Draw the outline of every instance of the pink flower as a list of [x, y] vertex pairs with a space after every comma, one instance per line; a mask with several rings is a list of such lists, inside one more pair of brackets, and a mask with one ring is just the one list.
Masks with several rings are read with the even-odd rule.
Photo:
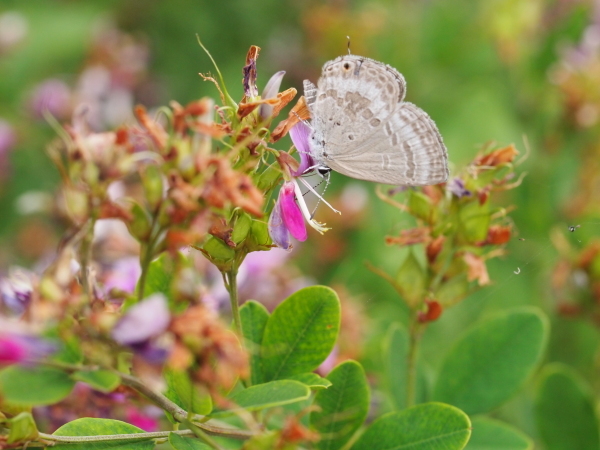
[[48, 342], [33, 336], [24, 335], [13, 333], [2, 333], [0, 336], [0, 365], [4, 365], [20, 363], [34, 362], [47, 356], [56, 350], [56, 346]]
[[29, 107], [33, 116], [38, 119], [42, 119], [44, 112], [48, 112], [59, 119], [63, 119], [67, 118], [71, 110], [71, 91], [67, 84], [60, 80], [56, 79], [48, 79], [37, 86], [34, 91], [29, 101]]
[[307, 237], [305, 222], [322, 234], [328, 230], [324, 225], [314, 220], [305, 202], [297, 180], [303, 183], [309, 190], [319, 197], [321, 201], [337, 212], [325, 200], [316, 193], [310, 184], [300, 177], [315, 168], [314, 159], [310, 151], [309, 141], [310, 133], [310, 127], [301, 121], [290, 130], [290, 135], [294, 144], [300, 155], [301, 161], [297, 170], [290, 170], [291, 180], [285, 181], [282, 187], [269, 219], [269, 232], [273, 241], [277, 246], [286, 250], [291, 250], [290, 235], [299, 241], [305, 241]]
[[[159, 422], [156, 417], [153, 417], [145, 412], [130, 406], [127, 410], [127, 422], [147, 432], [153, 432], [159, 430]], [[157, 411], [161, 412], [160, 410]]]

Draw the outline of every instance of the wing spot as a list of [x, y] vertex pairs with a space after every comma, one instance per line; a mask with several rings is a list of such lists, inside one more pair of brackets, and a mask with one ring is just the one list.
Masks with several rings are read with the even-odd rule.
[[355, 139], [354, 135], [350, 134], [348, 134], [348, 139], [351, 141]]
[[374, 118], [368, 123], [373, 127], [377, 127], [382, 122], [379, 120], [380, 119]]
[[372, 118], [374, 114], [373, 113], [369, 108], [365, 109], [361, 114], [363, 118], [367, 119], [367, 120]]

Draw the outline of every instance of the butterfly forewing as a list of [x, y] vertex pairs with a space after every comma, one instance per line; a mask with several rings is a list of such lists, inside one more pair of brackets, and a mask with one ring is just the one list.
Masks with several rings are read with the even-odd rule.
[[336, 171], [355, 178], [390, 184], [415, 185], [435, 184], [446, 181], [448, 174], [446, 149], [435, 124], [424, 111], [412, 104], [403, 102], [406, 87], [404, 79], [394, 68], [370, 59], [348, 54], [325, 64], [317, 86], [305, 81], [305, 96], [311, 112], [312, 120], [311, 150], [318, 161]]

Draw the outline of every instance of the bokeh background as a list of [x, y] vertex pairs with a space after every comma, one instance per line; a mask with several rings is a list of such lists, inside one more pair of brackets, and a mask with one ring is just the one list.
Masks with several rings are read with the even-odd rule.
[[[138, 102], [152, 109], [173, 100], [183, 104], [206, 95], [217, 98], [215, 87], [197, 74], [215, 71], [197, 41], [196, 33], [214, 57], [234, 99], [242, 96], [241, 71], [247, 50], [252, 43], [262, 48], [258, 65], [260, 90], [275, 71], [286, 70], [283, 86], [301, 88], [304, 77], [316, 81], [323, 63], [346, 52], [348, 34], [352, 52], [391, 64], [406, 76], [408, 100], [420, 106], [435, 120], [447, 145], [452, 167], [464, 167], [484, 146], [513, 144], [527, 158], [518, 171], [527, 173], [519, 187], [500, 196], [496, 203], [510, 211], [514, 233], [506, 256], [488, 264], [493, 283], [444, 313], [426, 332], [421, 357], [435, 368], [456, 337], [475, 320], [494, 311], [521, 304], [540, 306], [552, 319], [552, 334], [546, 361], [562, 361], [574, 367], [598, 392], [599, 292], [600, 267], [581, 266], [582, 255], [597, 255], [600, 225], [600, 5], [593, 1], [571, 0], [357, 0], [353, 1], [231, 0], [116, 0], [112, 1], [4, 0], [0, 1], [0, 271], [19, 265], [35, 269], [57, 246], [64, 229], [52, 214], [52, 199], [59, 176], [43, 150], [56, 133], [42, 114], [47, 108], [59, 122], [68, 121], [76, 104], [88, 103], [93, 127], [100, 131], [133, 119], [132, 108]], [[326, 195], [344, 214], [337, 216], [320, 207], [316, 217], [334, 228], [323, 236], [313, 233], [291, 256], [279, 254], [271, 265], [281, 271], [270, 276], [278, 283], [323, 283], [336, 288], [344, 300], [347, 348], [376, 378], [380, 361], [381, 338], [392, 321], [405, 321], [407, 312], [394, 290], [365, 267], [366, 260], [391, 273], [402, 263], [406, 250], [385, 246], [384, 237], [414, 225], [410, 217], [376, 199], [373, 185], [335, 175]], [[534, 382], [495, 414], [533, 437], [537, 435], [531, 407], [535, 386]], [[282, 150], [292, 145], [288, 137], [276, 145]]]

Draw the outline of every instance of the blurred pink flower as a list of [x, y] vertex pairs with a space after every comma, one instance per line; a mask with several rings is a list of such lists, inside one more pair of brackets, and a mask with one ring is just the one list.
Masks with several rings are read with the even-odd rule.
[[0, 365], [6, 365], [18, 363], [31, 363], [47, 356], [56, 350], [56, 346], [35, 336], [22, 335], [14, 333], [6, 333], [2, 332], [0, 335]]
[[134, 293], [137, 283], [141, 273], [141, 269], [138, 257], [132, 256], [130, 257], [125, 257], [117, 260], [103, 273], [104, 283], [104, 290], [107, 295], [113, 288], [130, 294]]
[[70, 115], [72, 106], [72, 97], [70, 89], [68, 85], [59, 79], [49, 79], [39, 84], [35, 89], [29, 100], [29, 108], [32, 115], [38, 119], [43, 119], [43, 114], [46, 112], [59, 119], [66, 119]]
[[5, 177], [8, 173], [9, 167], [9, 159], [10, 153], [14, 148], [17, 142], [17, 137], [13, 127], [6, 121], [0, 118], [0, 179]]
[[[146, 411], [141, 411], [138, 409], [130, 406], [127, 410], [127, 422], [147, 432], [153, 432], [159, 430], [159, 420], [153, 415], [148, 414]], [[156, 408], [161, 414], [162, 412], [160, 409]]]

